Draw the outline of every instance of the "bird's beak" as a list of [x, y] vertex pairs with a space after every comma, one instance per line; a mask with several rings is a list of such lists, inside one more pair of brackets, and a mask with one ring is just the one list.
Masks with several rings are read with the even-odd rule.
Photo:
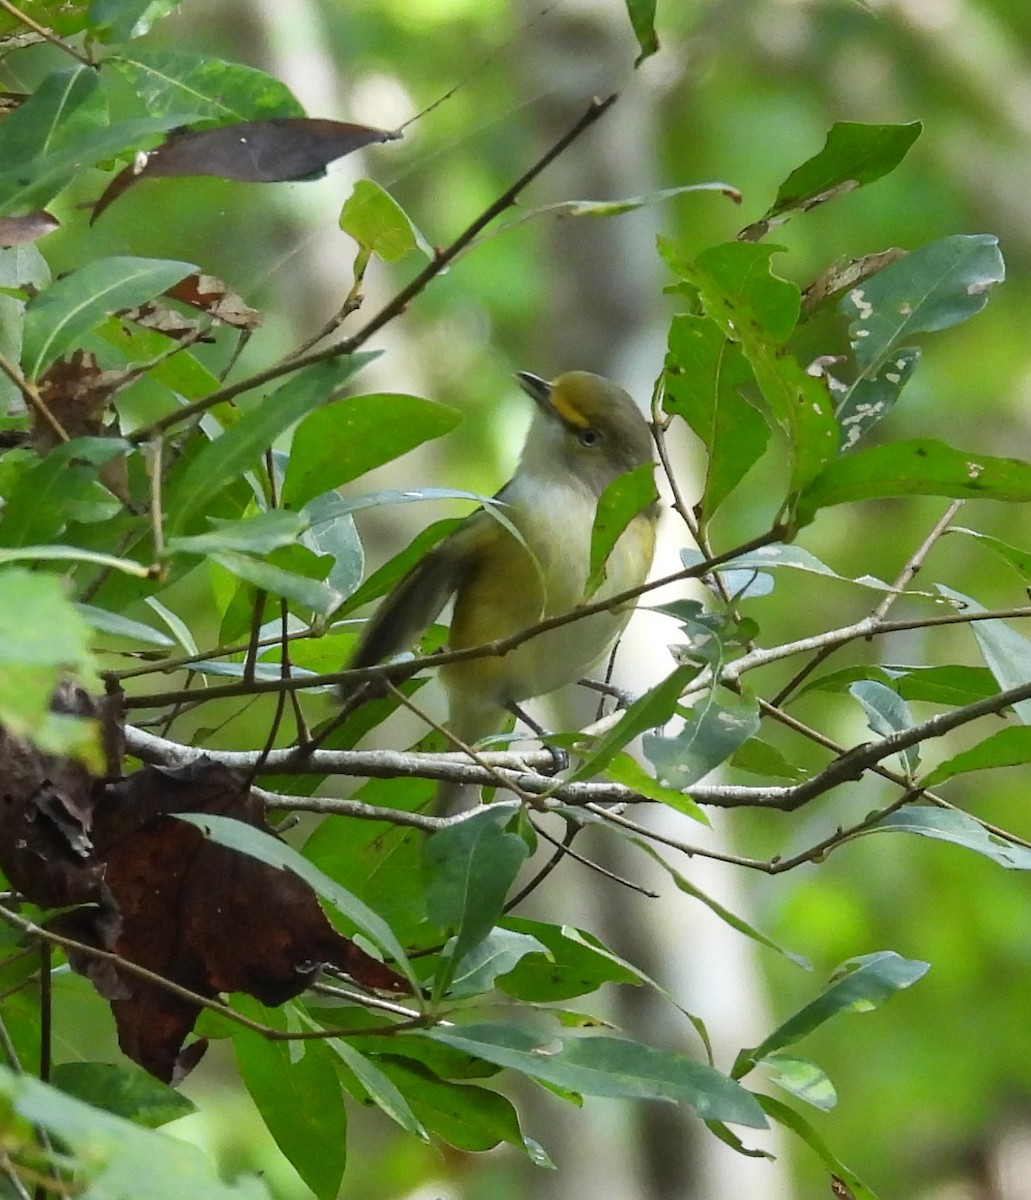
[[551, 401], [552, 385], [541, 377], [530, 372], [518, 371], [515, 376], [521, 387], [534, 401], [541, 411], [553, 417], [557, 416]]

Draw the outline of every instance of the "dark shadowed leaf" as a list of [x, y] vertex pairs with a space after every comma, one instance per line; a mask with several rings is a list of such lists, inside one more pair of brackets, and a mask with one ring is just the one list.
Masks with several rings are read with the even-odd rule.
[[56, 1065], [50, 1081], [63, 1092], [147, 1128], [157, 1128], [168, 1122], [197, 1111], [195, 1104], [180, 1092], [159, 1081], [132, 1063], [69, 1062]]
[[162, 177], [211, 176], [245, 182], [264, 183], [310, 178], [322, 172], [328, 163], [373, 143], [393, 140], [397, 134], [361, 125], [309, 117], [289, 117], [236, 123], [205, 130], [172, 134], [162, 145], [149, 152], [142, 167], [134, 163], [114, 178], [93, 208], [93, 222], [120, 195], [141, 180]]
[[892, 264], [849, 292], [841, 302], [840, 311], [850, 319], [849, 334], [856, 360], [863, 373], [883, 362], [904, 339], [918, 333], [947, 329], [980, 311], [987, 302], [989, 288], [1005, 278], [1005, 267], [994, 235], [955, 235], [931, 242]]
[[426, 843], [425, 858], [429, 876], [426, 888], [426, 905], [429, 918], [438, 928], [455, 934], [448, 953], [442, 959], [434, 990], [438, 995], [447, 989], [461, 960], [488, 935], [501, 914], [508, 891], [528, 854], [526, 843], [516, 834], [505, 831], [502, 827], [512, 819], [516, 806], [499, 803], [461, 823], [435, 833]]
[[638, 986], [645, 981], [630, 965], [619, 960], [589, 935], [570, 929], [528, 919], [505, 916], [503, 923], [505, 927], [533, 939], [544, 947], [545, 953], [528, 955], [498, 981], [498, 986], [509, 995], [519, 999], [540, 1003], [564, 1000], [595, 991], [604, 984], [611, 982]]

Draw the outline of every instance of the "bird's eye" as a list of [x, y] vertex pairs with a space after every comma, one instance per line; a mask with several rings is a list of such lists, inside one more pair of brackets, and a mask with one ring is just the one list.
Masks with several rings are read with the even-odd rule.
[[588, 427], [579, 431], [577, 436], [579, 444], [586, 448], [592, 448], [597, 446], [602, 440], [601, 435], [598, 430]]

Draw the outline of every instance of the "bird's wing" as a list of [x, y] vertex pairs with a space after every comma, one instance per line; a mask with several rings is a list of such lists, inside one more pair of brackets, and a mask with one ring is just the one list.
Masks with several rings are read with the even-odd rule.
[[368, 625], [348, 667], [357, 669], [377, 664], [407, 648], [436, 618], [461, 584], [477, 546], [488, 531], [493, 519], [479, 509], [442, 542], [424, 557], [405, 575], [381, 604]]

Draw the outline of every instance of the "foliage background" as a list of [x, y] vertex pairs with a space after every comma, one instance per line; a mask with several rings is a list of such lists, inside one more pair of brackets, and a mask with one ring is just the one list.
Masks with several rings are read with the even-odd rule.
[[[462, 408], [468, 417], [458, 433], [403, 462], [407, 482], [492, 490], [509, 471], [526, 411], [509, 378], [518, 367], [549, 375], [576, 366], [615, 375], [644, 397], [660, 367], [669, 312], [652, 237], [659, 226], [687, 253], [732, 235], [766, 208], [786, 171], [816, 151], [833, 121], [924, 122], [924, 136], [891, 178], [789, 223], [774, 239], [790, 247], [789, 274], [802, 285], [834, 259], [971, 231], [999, 234], [1010, 277], [979, 318], [927, 343], [923, 363], [890, 420], [891, 436], [934, 436], [990, 454], [1026, 454], [1031, 355], [1027, 335], [1031, 222], [1026, 201], [1031, 145], [1031, 14], [1019, 0], [683, 0], [658, 7], [662, 51], [637, 70], [623, 0], [505, 3], [501, 0], [292, 0], [207, 5], [189, 0], [152, 34], [154, 42], [218, 53], [271, 70], [290, 83], [310, 113], [392, 127], [458, 84], [453, 95], [409, 129], [405, 141], [335, 165], [324, 182], [252, 188], [207, 180], [164, 181], [129, 194], [89, 232], [57, 233], [46, 246], [56, 270], [78, 259], [85, 236], [91, 253], [194, 257], [266, 312], [284, 348], [332, 311], [353, 252], [334, 220], [355, 169], [387, 185], [433, 243], [443, 243], [488, 202], [595, 93], [621, 92], [616, 110], [536, 186], [527, 203], [638, 194], [705, 179], [725, 179], [745, 194], [741, 212], [717, 194], [690, 196], [606, 222], [536, 220], [489, 241], [448, 273], [379, 343], [390, 351], [376, 366], [386, 387], [418, 391]], [[818, 1127], [883, 1196], [967, 1196], [1007, 1139], [1031, 1137], [1031, 1039], [1025, 1018], [1031, 994], [1031, 894], [1026, 877], [956, 849], [916, 839], [871, 838], [844, 848], [823, 864], [771, 879], [711, 869], [704, 874], [824, 973], [843, 958], [887, 947], [934, 964], [929, 976], [882, 1011], [817, 1033], [807, 1047], [836, 1083], [843, 1102]], [[590, 1175], [549, 1178], [505, 1154], [443, 1161], [413, 1141], [389, 1141], [380, 1121], [356, 1138], [346, 1194], [373, 1197], [587, 1195]], [[623, 932], [627, 954], [699, 995], [720, 995], [720, 972], [730, 971], [728, 1004], [754, 1014], [757, 996], [777, 1016], [801, 1003], [814, 982], [770, 954], [741, 960], [708, 925], [684, 926], [685, 947], [663, 942], [642, 911]], [[570, 1125], [570, 1144], [548, 1146], [559, 1164], [605, 1159], [605, 1133], [616, 1131], [625, 1197], [716, 1196], [721, 1167], [691, 1161], [730, 1152], [688, 1141], [687, 1178], [674, 1184], [652, 1152], [666, 1116], [595, 1101]], [[801, 540], [838, 570], [890, 577], [944, 506], [937, 500], [868, 503], [823, 517]], [[925, 570], [991, 605], [1022, 602], [1021, 581], [964, 539], [942, 541]], [[748, 853], [772, 853], [829, 833], [817, 805], [792, 831], [778, 814], [720, 816], [721, 836]], [[977, 814], [1029, 837], [1023, 772], [1008, 771], [955, 794]], [[215, 1143], [228, 1172], [262, 1160], [284, 1198], [306, 1192], [270, 1149], [245, 1145], [237, 1109], [220, 1130], [183, 1130]], [[385, 557], [431, 516], [421, 509], [392, 511], [366, 524], [370, 556]], [[823, 626], [859, 617], [864, 597], [829, 583], [806, 590]], [[922, 638], [949, 639], [938, 656], [977, 663], [972, 636], [965, 631], [901, 636], [894, 661], [916, 658]], [[794, 1147], [784, 1196], [822, 1195], [826, 1175]], [[763, 602], [762, 625], [770, 637], [793, 628], [797, 589]], [[980, 526], [1025, 546], [1031, 532], [1020, 509], [1000, 506]], [[809, 331], [814, 353], [845, 345], [843, 325], [828, 321]], [[724, 521], [725, 537], [741, 536], [762, 518], [735, 507]], [[205, 1094], [224, 1085], [213, 1063], [189, 1085]], [[96, 195], [94, 179], [62, 198], [63, 209]], [[863, 728], [841, 707], [839, 734], [861, 740]], [[776, 1178], [765, 1163], [751, 1179], [773, 1196]], [[222, 731], [227, 745], [246, 735], [246, 715]], [[684, 960], [641, 961], [657, 948]], [[606, 910], [646, 903], [620, 895]]]

